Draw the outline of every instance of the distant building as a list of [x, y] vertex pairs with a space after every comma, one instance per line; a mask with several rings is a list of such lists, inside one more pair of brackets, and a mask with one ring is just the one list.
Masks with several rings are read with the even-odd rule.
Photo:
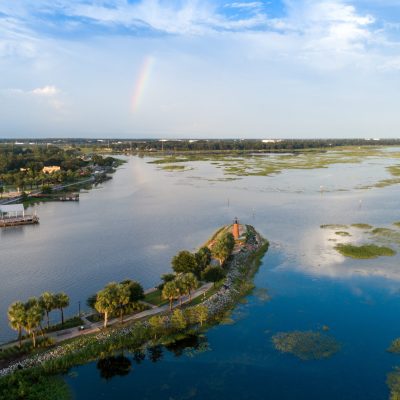
[[264, 143], [279, 143], [283, 141], [279, 139], [278, 139], [265, 139], [261, 141]]
[[22, 218], [25, 216], [25, 212], [23, 204], [15, 204], [11, 205], [0, 205], [0, 219], [13, 218]]
[[45, 173], [51, 174], [55, 172], [60, 171], [60, 166], [45, 166], [44, 168], [43, 166], [42, 172]]

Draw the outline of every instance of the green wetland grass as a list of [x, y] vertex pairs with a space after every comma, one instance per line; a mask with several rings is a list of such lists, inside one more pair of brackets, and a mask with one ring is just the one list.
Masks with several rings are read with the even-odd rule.
[[357, 164], [363, 162], [366, 157], [389, 157], [381, 148], [369, 147], [355, 147], [334, 148], [328, 151], [324, 150], [302, 151], [292, 151], [290, 154], [286, 153], [267, 153], [255, 154], [233, 151], [223, 153], [201, 152], [197, 153], [169, 155], [162, 157], [157, 156], [155, 160], [149, 161], [149, 163], [161, 165], [166, 164], [174, 164], [186, 162], [207, 161], [216, 167], [222, 169], [225, 175], [240, 176], [267, 176], [280, 173], [285, 170], [308, 169], [316, 169], [327, 168], [334, 164]]
[[352, 235], [348, 232], [344, 231], [339, 231], [335, 232], [336, 235], [344, 237], [349, 237]]
[[305, 361], [325, 359], [331, 357], [341, 349], [341, 345], [333, 337], [316, 332], [310, 331], [294, 331], [292, 332], [282, 332], [273, 336], [272, 341], [276, 349], [281, 352], [291, 354]]
[[[392, 400], [396, 400], [400, 399], [400, 368], [396, 367], [392, 372], [388, 373], [386, 382], [390, 390], [390, 399]], [[400, 354], [400, 338], [396, 338], [398, 339], [393, 340], [390, 346], [387, 351], [391, 353], [398, 354]]]
[[[185, 171], [193, 169], [178, 165], [181, 163], [207, 161], [216, 168], [221, 170], [225, 176], [239, 178], [247, 176], [272, 176], [288, 170], [324, 169], [336, 164], [359, 164], [368, 159], [400, 159], [400, 152], [386, 152], [384, 147], [352, 146], [329, 149], [297, 150], [283, 152], [263, 153], [254, 153], [235, 150], [220, 152], [188, 152], [162, 156], [158, 154], [148, 163], [160, 165], [162, 169], [172, 171]], [[363, 189], [382, 188], [400, 183], [400, 165], [395, 164], [385, 167], [391, 177], [366, 185], [357, 186], [357, 189]]]
[[333, 229], [337, 230], [342, 229], [348, 229], [348, 226], [343, 224], [324, 224], [319, 226], [321, 227], [319, 228], [324, 229]]
[[263, 302], [267, 302], [271, 300], [271, 296], [266, 288], [255, 288], [253, 292], [253, 294], [259, 301]]
[[167, 171], [184, 171], [188, 169], [185, 165], [177, 165], [173, 164], [171, 165], [164, 165], [160, 168]]
[[393, 340], [389, 348], [388, 347], [388, 352], [398, 354], [400, 354], [400, 338], [396, 338], [398, 339]]
[[393, 256], [397, 253], [393, 249], [383, 246], [378, 246], [374, 244], [365, 244], [358, 246], [351, 244], [345, 244], [336, 244], [335, 248], [339, 253], [346, 257], [349, 257], [357, 259], [372, 259], [383, 256]]
[[392, 229], [388, 228], [374, 228], [371, 232], [374, 237], [375, 238], [381, 241], [385, 242], [394, 243], [400, 245], [400, 232], [397, 230]]
[[370, 225], [365, 223], [354, 223], [350, 225], [352, 226], [351, 227], [357, 228], [360, 229], [367, 229], [365, 230], [371, 229], [374, 227]]

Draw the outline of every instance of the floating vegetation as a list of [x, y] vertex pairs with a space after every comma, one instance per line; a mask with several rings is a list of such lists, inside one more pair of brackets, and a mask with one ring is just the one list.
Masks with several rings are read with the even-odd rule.
[[394, 371], [389, 373], [387, 376], [387, 380], [386, 382], [390, 390], [390, 400], [396, 400], [400, 399], [400, 370], [397, 366]]
[[[390, 392], [390, 399], [392, 400], [396, 400], [400, 399], [400, 368], [396, 367], [394, 371], [390, 372], [387, 376], [387, 385], [389, 386]], [[400, 338], [396, 338], [398, 339], [393, 340], [390, 346], [387, 351], [392, 353], [399, 354], [400, 354]]]
[[338, 231], [334, 233], [336, 234], [336, 235], [344, 237], [348, 237], [352, 235], [348, 232], [344, 231]]
[[330, 329], [330, 327], [326, 325], [323, 325], [322, 328], [323, 331], [329, 331]]
[[164, 165], [160, 168], [167, 171], [184, 171], [188, 169], [185, 165]]
[[362, 229], [371, 229], [374, 227], [370, 225], [365, 223], [353, 223], [355, 224], [351, 224], [351, 227]]
[[400, 222], [394, 222], [393, 225], [399, 228], [400, 228]]
[[371, 232], [374, 236], [374, 237], [386, 242], [393, 242], [399, 244], [400, 244], [400, 232], [396, 230], [387, 228], [376, 228], [371, 231]]
[[285, 170], [308, 169], [316, 169], [327, 168], [334, 164], [341, 164], [346, 163], [355, 164], [364, 162], [367, 157], [391, 157], [391, 155], [384, 152], [381, 148], [365, 147], [351, 147], [347, 148], [341, 147], [341, 149], [305, 151], [294, 151], [290, 154], [251, 154], [243, 152], [236, 152], [232, 151], [223, 153], [212, 152], [192, 153], [186, 153], [179, 155], [170, 155], [161, 157], [157, 154], [157, 159], [148, 162], [154, 164], [174, 164], [184, 162], [207, 161], [218, 167], [221, 167], [225, 175], [246, 176], [267, 176], [280, 173]]
[[274, 335], [272, 339], [274, 345], [276, 349], [284, 353], [290, 353], [303, 360], [316, 360], [329, 358], [340, 350], [341, 346], [333, 337], [322, 334], [318, 332], [308, 331], [294, 331], [292, 332], [284, 332]]
[[265, 288], [256, 288], [253, 293], [255, 297], [259, 300], [263, 302], [267, 302], [271, 300], [271, 296], [269, 294], [267, 289]]
[[396, 176], [399, 177], [400, 175], [400, 165], [393, 165], [388, 167], [387, 166], [387, 170], [391, 173], [392, 176]]
[[396, 353], [400, 354], [400, 338], [396, 338], [398, 339], [393, 340], [389, 348], [388, 347], [388, 352], [395, 353]]
[[197, 347], [193, 347], [184, 351], [184, 355], [188, 357], [192, 358], [202, 353], [208, 352], [212, 350], [207, 341], [202, 341]]
[[347, 225], [339, 224], [323, 224], [325, 225], [320, 225], [320, 228], [323, 229], [348, 229], [348, 227]]
[[393, 249], [383, 246], [379, 246], [372, 244], [366, 244], [359, 246], [354, 245], [350, 244], [338, 244], [334, 247], [338, 252], [344, 256], [359, 259], [371, 259], [376, 258], [382, 256], [393, 256], [397, 253]]

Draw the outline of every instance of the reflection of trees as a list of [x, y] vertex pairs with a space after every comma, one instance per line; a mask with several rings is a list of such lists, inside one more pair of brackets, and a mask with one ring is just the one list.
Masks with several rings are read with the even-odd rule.
[[195, 350], [199, 349], [200, 345], [202, 341], [200, 339], [197, 335], [188, 335], [182, 339], [176, 341], [169, 344], [165, 345], [165, 348], [172, 353], [177, 357], [181, 356], [185, 350], [189, 348]]
[[156, 346], [155, 346], [148, 348], [148, 352], [149, 358], [154, 363], [158, 361], [162, 358], [163, 354], [162, 346], [158, 345]]
[[97, 367], [100, 371], [101, 378], [108, 380], [116, 376], [123, 376], [128, 375], [131, 369], [131, 361], [123, 355], [119, 355], [117, 356], [113, 356], [102, 359], [97, 362]]
[[137, 364], [141, 364], [141, 362], [145, 360], [145, 353], [143, 351], [139, 350], [140, 351], [135, 351], [133, 355], [133, 359], [136, 363]]

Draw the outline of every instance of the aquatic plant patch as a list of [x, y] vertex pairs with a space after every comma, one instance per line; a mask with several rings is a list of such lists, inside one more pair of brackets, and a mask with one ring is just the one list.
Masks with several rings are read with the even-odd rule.
[[383, 256], [393, 256], [397, 253], [393, 249], [383, 246], [378, 246], [374, 244], [366, 244], [358, 246], [351, 244], [345, 244], [338, 244], [334, 247], [338, 252], [344, 256], [359, 259], [371, 259]]
[[352, 235], [348, 232], [344, 231], [339, 231], [335, 232], [336, 235], [344, 237], [349, 237]]
[[400, 354], [400, 338], [396, 338], [398, 339], [393, 340], [389, 348], [388, 347], [388, 352]]
[[355, 224], [351, 224], [351, 227], [362, 229], [371, 229], [374, 227], [370, 225], [365, 223], [353, 223]]
[[267, 289], [265, 288], [256, 288], [253, 292], [254, 296], [260, 301], [265, 302], [267, 302], [271, 300], [271, 297]]
[[366, 157], [390, 157], [390, 154], [384, 152], [382, 148], [366, 147], [357, 147], [353, 147], [328, 150], [295, 151], [291, 154], [252, 154], [232, 151], [225, 153], [212, 153], [208, 152], [176, 155], [168, 155], [161, 158], [158, 154], [156, 159], [148, 162], [152, 164], [173, 164], [185, 162], [208, 161], [217, 168], [221, 168], [226, 175], [241, 176], [268, 176], [280, 173], [285, 170], [312, 169], [316, 169], [327, 168], [334, 164], [357, 164], [365, 161]]
[[185, 165], [176, 165], [172, 164], [174, 165], [164, 165], [160, 168], [167, 171], [184, 171], [188, 169]]
[[373, 237], [383, 242], [400, 244], [400, 232], [397, 230], [392, 229], [388, 228], [375, 228], [370, 232], [375, 236]]
[[336, 229], [334, 230], [341, 229], [348, 229], [348, 226], [343, 224], [325, 224], [320, 226], [321, 229]]
[[388, 373], [386, 382], [390, 390], [390, 400], [396, 400], [400, 398], [400, 370], [397, 366], [393, 372]]
[[329, 358], [340, 350], [341, 346], [333, 337], [322, 334], [318, 332], [308, 331], [295, 331], [291, 332], [282, 332], [273, 336], [272, 341], [276, 349], [282, 352], [291, 354], [303, 360], [316, 360]]

